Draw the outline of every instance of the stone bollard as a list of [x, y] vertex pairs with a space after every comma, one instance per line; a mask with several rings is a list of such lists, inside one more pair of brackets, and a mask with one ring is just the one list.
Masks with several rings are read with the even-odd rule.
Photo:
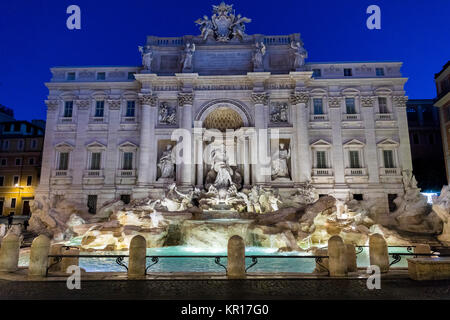
[[346, 247], [341, 237], [336, 235], [330, 238], [328, 242], [329, 269], [329, 275], [333, 277], [342, 277], [347, 275]]
[[346, 258], [347, 268], [347, 272], [357, 272], [357, 258], [355, 245], [351, 244], [346, 244]]
[[137, 278], [145, 276], [146, 262], [146, 240], [142, 235], [137, 235], [132, 238], [130, 245], [129, 253], [128, 278]]
[[233, 235], [228, 241], [227, 270], [227, 274], [228, 278], [235, 279], [241, 279], [246, 277], [245, 264], [245, 245], [244, 241], [241, 237], [237, 235]]
[[11, 233], [4, 237], [1, 243], [0, 254], [0, 271], [7, 272], [15, 272], [18, 268], [18, 264], [20, 248], [20, 238], [16, 235]]
[[385, 273], [389, 271], [389, 260], [388, 249], [387, 244], [384, 238], [381, 234], [376, 233], [370, 236], [369, 241], [369, 245], [370, 265], [377, 265], [380, 269], [380, 273]]
[[28, 272], [28, 277], [45, 277], [48, 265], [48, 257], [50, 249], [50, 240], [46, 235], [41, 235], [33, 240], [31, 247], [30, 258]]
[[421, 254], [429, 254], [431, 253], [431, 249], [430, 245], [426, 244], [417, 244], [414, 248], [414, 253]]

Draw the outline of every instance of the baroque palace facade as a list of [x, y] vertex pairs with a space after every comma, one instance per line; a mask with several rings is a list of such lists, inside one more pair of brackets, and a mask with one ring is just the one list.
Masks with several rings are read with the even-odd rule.
[[[407, 79], [401, 76], [401, 62], [305, 63], [307, 53], [298, 34], [274, 36], [244, 34], [245, 25], [250, 19], [232, 14], [231, 5], [213, 6], [213, 15], [196, 21], [201, 30], [201, 35], [172, 38], [148, 36], [146, 46], [140, 48], [143, 66], [125, 67], [56, 67], [51, 69], [53, 76], [48, 84], [47, 117], [42, 171], [37, 197], [47, 196], [50, 200], [65, 198], [88, 204], [91, 212], [112, 199], [121, 198], [127, 203], [129, 199], [161, 195], [169, 184], [174, 182], [181, 187], [195, 186], [204, 188], [211, 168], [202, 155], [209, 141], [202, 133], [207, 129], [242, 129], [243, 134], [233, 142], [236, 153], [228, 162], [239, 173], [242, 187], [257, 185], [277, 188], [286, 193], [309, 182], [322, 194], [329, 194], [344, 199], [379, 199], [380, 206], [388, 209], [388, 200], [403, 193], [402, 173], [412, 171], [404, 86]], [[271, 169], [272, 174], [258, 174], [262, 165], [248, 160], [255, 156], [252, 128], [257, 130], [266, 129], [269, 133], [261, 145], [267, 145], [267, 157], [278, 152], [283, 160], [280, 166]], [[171, 165], [171, 147], [177, 144], [172, 134], [178, 129], [187, 129], [191, 134], [191, 163]], [[276, 139], [269, 134], [279, 132]]]

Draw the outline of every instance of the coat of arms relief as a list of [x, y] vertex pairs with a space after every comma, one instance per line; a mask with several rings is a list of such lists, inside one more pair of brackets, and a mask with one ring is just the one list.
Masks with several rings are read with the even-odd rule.
[[206, 15], [194, 22], [198, 24], [201, 31], [201, 36], [204, 41], [211, 36], [217, 41], [226, 42], [234, 38], [241, 40], [243, 40], [245, 33], [245, 23], [251, 22], [251, 19], [241, 16], [240, 14], [236, 15], [232, 11], [232, 5], [228, 5], [223, 2], [219, 5], [213, 5], [213, 14], [210, 19]]

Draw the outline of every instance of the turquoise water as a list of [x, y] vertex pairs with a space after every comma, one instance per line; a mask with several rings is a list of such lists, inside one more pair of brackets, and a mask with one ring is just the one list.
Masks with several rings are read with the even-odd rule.
[[[158, 263], [153, 266], [149, 269], [149, 273], [154, 272], [226, 272], [223, 268], [215, 263], [213, 258], [160, 258]], [[271, 273], [288, 272], [312, 273], [315, 267], [315, 259], [311, 258], [298, 258], [294, 259], [278, 258], [259, 258], [257, 264], [250, 269], [249, 272]], [[173, 247], [151, 248], [147, 249], [147, 255], [222, 255], [226, 256], [226, 250], [208, 250], [185, 246], [171, 246]], [[116, 258], [79, 258], [79, 265], [88, 272], [123, 272], [127, 270], [115, 263]], [[277, 253], [275, 248], [246, 247], [246, 255], [271, 255], [284, 256], [311, 255], [311, 253], [305, 252], [301, 252]], [[369, 259], [368, 248], [364, 248], [363, 252], [357, 255], [357, 263], [358, 267], [367, 267], [369, 264]], [[128, 255], [126, 251], [114, 252], [95, 252], [93, 253], [83, 252], [82, 255]], [[27, 266], [29, 259], [29, 251], [20, 253], [19, 266]], [[406, 248], [400, 247], [389, 247], [389, 253], [407, 253]], [[402, 257], [401, 261], [392, 267], [407, 267], [406, 257]], [[223, 257], [220, 261], [223, 265], [227, 266], [227, 259]], [[246, 258], [246, 265], [249, 266], [252, 262], [250, 258]], [[128, 266], [128, 258], [124, 258], [124, 264]], [[147, 266], [152, 263], [151, 259], [147, 258]]]

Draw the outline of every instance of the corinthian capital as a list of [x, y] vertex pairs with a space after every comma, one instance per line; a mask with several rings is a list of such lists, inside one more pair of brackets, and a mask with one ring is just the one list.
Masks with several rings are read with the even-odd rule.
[[328, 104], [329, 108], [339, 108], [340, 106], [341, 101], [341, 97], [329, 97], [328, 100]]
[[144, 105], [156, 106], [157, 102], [157, 96], [154, 94], [139, 94], [139, 99], [141, 104]]
[[291, 104], [295, 105], [298, 104], [302, 103], [306, 104], [309, 100], [309, 93], [306, 91], [295, 91], [295, 92], [291, 94], [290, 99]]
[[76, 105], [79, 110], [87, 110], [89, 107], [90, 100], [86, 99], [79, 99], [81, 100], [76, 100]]
[[178, 96], [178, 105], [181, 106], [188, 105], [192, 105], [193, 103], [194, 97], [192, 93], [179, 93]]
[[364, 107], [372, 107], [374, 103], [374, 97], [370, 96], [365, 96], [361, 97], [361, 105]]
[[254, 104], [260, 104], [267, 105], [269, 98], [269, 94], [266, 92], [259, 92], [257, 93], [252, 93], [251, 99]]
[[120, 99], [109, 99], [108, 101], [107, 99], [108, 105], [110, 110], [118, 110], [120, 109], [121, 101]]
[[393, 103], [395, 107], [406, 107], [406, 102], [408, 101], [408, 97], [404, 96], [393, 96]]
[[59, 100], [45, 100], [45, 102], [47, 106], [47, 110], [49, 111], [53, 111], [57, 110], [59, 102], [57, 101]]

